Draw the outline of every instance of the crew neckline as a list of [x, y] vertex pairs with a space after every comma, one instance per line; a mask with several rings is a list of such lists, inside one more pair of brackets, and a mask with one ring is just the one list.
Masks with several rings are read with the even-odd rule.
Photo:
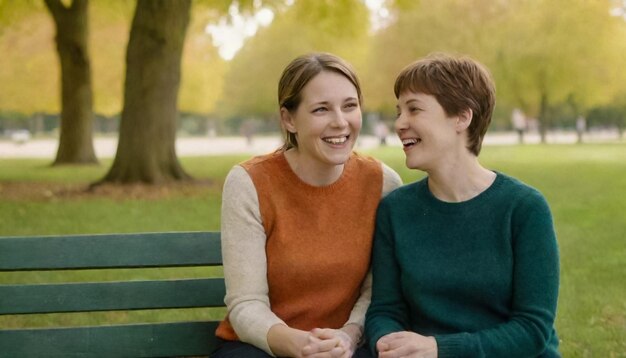
[[440, 199], [433, 195], [428, 186], [429, 177], [428, 176], [421, 180], [418, 190], [433, 208], [442, 212], [456, 212], [468, 210], [473, 210], [479, 206], [493, 194], [502, 184], [504, 180], [504, 176], [499, 171], [493, 171], [496, 175], [496, 177], [492, 183], [484, 190], [480, 193], [472, 198], [461, 202], [447, 202]]
[[327, 185], [318, 186], [307, 183], [298, 176], [292, 168], [285, 155], [285, 151], [281, 151], [279, 156], [280, 162], [279, 160], [280, 165], [284, 168], [284, 172], [288, 175], [290, 180], [294, 181], [297, 185], [307, 190], [324, 191], [332, 191], [339, 187], [343, 186], [346, 181], [348, 181], [352, 174], [353, 160], [355, 153], [351, 152], [350, 156], [346, 162], [339, 178], [332, 183]]

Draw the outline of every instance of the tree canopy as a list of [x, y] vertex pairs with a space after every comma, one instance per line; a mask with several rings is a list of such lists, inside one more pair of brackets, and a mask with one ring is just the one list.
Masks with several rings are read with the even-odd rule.
[[395, 20], [390, 26], [374, 36], [366, 82], [372, 85], [367, 95], [372, 105], [379, 110], [390, 111], [395, 104], [391, 90], [395, 76], [401, 68], [418, 58], [434, 52], [448, 52], [470, 55], [489, 67], [496, 81], [499, 108], [521, 107], [531, 116], [539, 116], [542, 98], [549, 103], [576, 102], [580, 110], [610, 99], [617, 88], [624, 86], [623, 77], [610, 70], [624, 65], [624, 20], [609, 16], [610, 2], [577, 0], [519, 0], [497, 1], [473, 0], [449, 0], [433, 2], [423, 1], [394, 12]]
[[[489, 66], [496, 80], [498, 95], [498, 108], [503, 114], [515, 107], [522, 107], [530, 116], [540, 116], [542, 100], [549, 106], [569, 102], [582, 112], [592, 107], [610, 103], [626, 90], [625, 73], [616, 70], [626, 64], [626, 23], [623, 17], [611, 16], [615, 1], [557, 0], [456, 0], [422, 1], [388, 0], [384, 2], [391, 14], [385, 28], [371, 31], [368, 10], [364, 0], [299, 0], [237, 1], [241, 14], [252, 14], [262, 6], [268, 6], [274, 11], [274, 21], [251, 37], [231, 61], [221, 59], [205, 26], [227, 18], [233, 0], [195, 0], [182, 58], [182, 74], [178, 110], [204, 114], [219, 118], [254, 116], [263, 117], [276, 115], [276, 82], [284, 65], [295, 56], [312, 51], [329, 51], [344, 57], [357, 68], [364, 88], [366, 110], [393, 114], [395, 102], [391, 88], [395, 76], [402, 67], [422, 56], [441, 51], [470, 55]], [[0, 111], [14, 111], [28, 114], [38, 112], [59, 112], [59, 70], [55, 59], [52, 21], [41, 2], [0, 0], [0, 84]], [[122, 108], [125, 51], [135, 2], [120, 0], [90, 0], [94, 112], [109, 115], [119, 114]]]
[[364, 50], [367, 42], [368, 26], [368, 14], [364, 3], [358, 0], [340, 0], [334, 1], [300, 0], [288, 8], [275, 14], [275, 18], [270, 26], [259, 30], [256, 35], [248, 40], [229, 66], [229, 70], [225, 77], [220, 112], [223, 116], [256, 116], [267, 117], [277, 113], [277, 81], [284, 67], [294, 58], [305, 53], [319, 51], [331, 52], [343, 57], [358, 68], [364, 61]]

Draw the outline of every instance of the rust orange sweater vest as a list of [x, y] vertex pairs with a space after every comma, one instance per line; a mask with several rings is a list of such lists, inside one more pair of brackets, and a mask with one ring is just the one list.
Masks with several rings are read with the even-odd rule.
[[[315, 187], [302, 182], [291, 169], [282, 152], [277, 152], [252, 159], [242, 164], [249, 174], [257, 191], [262, 221], [267, 238], [266, 248], [269, 297], [272, 311], [290, 327], [309, 331], [315, 327], [340, 328], [345, 324], [355, 303], [360, 295], [360, 288], [369, 268], [376, 209], [382, 194], [383, 177], [381, 164], [373, 159], [354, 154], [349, 159], [340, 178], [333, 184], [323, 187]], [[237, 336], [226, 318], [218, 327], [216, 336], [229, 340], [236, 340]]]

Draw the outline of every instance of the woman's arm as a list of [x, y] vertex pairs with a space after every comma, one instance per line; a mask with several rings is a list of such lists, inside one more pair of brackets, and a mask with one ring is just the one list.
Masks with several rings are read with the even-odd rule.
[[372, 351], [376, 354], [376, 343], [382, 337], [393, 332], [408, 330], [408, 318], [409, 312], [402, 294], [402, 289], [400, 279], [400, 270], [394, 250], [393, 234], [390, 219], [390, 206], [387, 200], [383, 200], [379, 206], [377, 214], [372, 257], [372, 267], [373, 279], [371, 303], [367, 311], [365, 327], [365, 333]]
[[256, 190], [248, 173], [240, 166], [235, 166], [229, 173], [225, 181], [222, 199], [221, 230], [222, 249], [226, 290], [225, 302], [229, 313], [229, 320], [240, 340], [251, 344], [262, 349], [268, 353], [273, 354], [268, 343], [268, 332], [273, 325], [285, 325], [271, 310], [268, 295], [266, 250], [265, 249], [266, 237], [261, 218]]
[[557, 243], [550, 211], [546, 201], [538, 192], [526, 196], [521, 204], [514, 211], [512, 221], [513, 282], [512, 312], [508, 321], [492, 328], [479, 331], [444, 335], [435, 335], [440, 356], [456, 356], [462, 353], [474, 357], [532, 357], [540, 355], [546, 348], [552, 336], [557, 303], [559, 280], [559, 263]]

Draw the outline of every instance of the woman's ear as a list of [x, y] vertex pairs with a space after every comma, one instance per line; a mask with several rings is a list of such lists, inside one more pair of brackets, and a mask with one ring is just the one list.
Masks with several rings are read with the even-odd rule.
[[297, 133], [296, 127], [295, 126], [294, 119], [292, 115], [285, 107], [281, 107], [280, 110], [281, 123], [285, 129], [286, 130], [291, 133]]
[[461, 132], [467, 129], [470, 125], [472, 121], [473, 117], [473, 111], [469, 108], [467, 108], [457, 115], [457, 120], [456, 125], [457, 131]]

